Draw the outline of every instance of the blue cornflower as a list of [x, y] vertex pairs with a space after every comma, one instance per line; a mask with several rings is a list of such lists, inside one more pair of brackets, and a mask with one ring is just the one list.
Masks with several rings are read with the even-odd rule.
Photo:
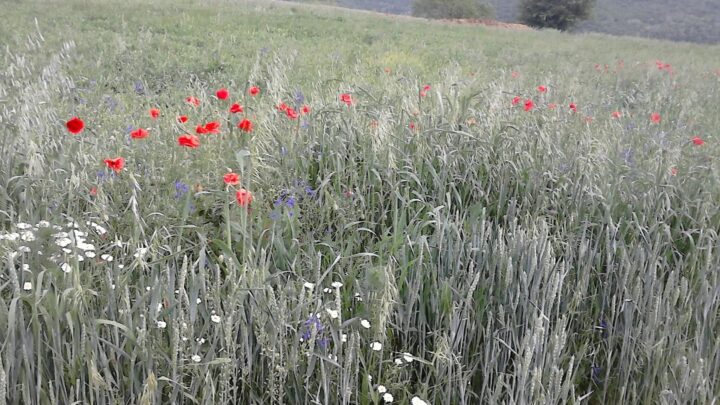
[[296, 201], [294, 197], [291, 197], [287, 199], [285, 203], [288, 208], [294, 208], [295, 206]]
[[294, 100], [296, 104], [298, 107], [305, 102], [305, 97], [303, 93], [299, 90], [297, 90], [295, 94]]
[[178, 180], [178, 181], [175, 182], [175, 187], [176, 191], [175, 198], [178, 199], [182, 197], [184, 195], [189, 192], [189, 185], [186, 184]]
[[134, 91], [139, 95], [143, 95], [145, 94], [145, 90], [144, 85], [141, 81], [136, 81], [134, 85]]
[[303, 341], [306, 341], [310, 339], [312, 335], [313, 329], [316, 331], [316, 336], [320, 337], [324, 329], [324, 327], [321, 321], [317, 315], [313, 314], [303, 323], [304, 329], [302, 336]]

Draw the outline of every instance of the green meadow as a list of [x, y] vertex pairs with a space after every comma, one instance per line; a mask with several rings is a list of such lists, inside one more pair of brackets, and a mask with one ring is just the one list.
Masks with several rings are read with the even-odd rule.
[[720, 129], [720, 47], [596, 35], [452, 25], [327, 7], [267, 1], [1, 1], [0, 54], [0, 404], [385, 404], [712, 403], [720, 398]]

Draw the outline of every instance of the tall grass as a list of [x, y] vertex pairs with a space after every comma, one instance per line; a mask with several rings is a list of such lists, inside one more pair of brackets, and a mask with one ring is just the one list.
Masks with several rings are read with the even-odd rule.
[[[706, 48], [639, 42], [648, 49], [636, 51], [633, 43], [597, 37], [573, 38], [551, 33], [504, 33], [397, 21], [394, 35], [383, 20], [310, 8], [181, 3], [121, 9], [109, 19], [107, 3], [53, 3], [58, 24], [25, 24], [30, 16], [46, 14], [44, 3], [29, 3], [12, 9], [17, 32], [8, 40], [0, 82], [1, 117], [0, 206], [3, 215], [0, 398], [7, 403], [383, 403], [391, 393], [394, 402], [458, 403], [712, 403], [720, 394], [718, 236], [720, 225], [717, 153], [717, 60], [700, 55]], [[222, 121], [222, 133], [202, 136], [197, 150], [179, 148], [176, 137], [213, 118]], [[234, 126], [240, 118], [226, 113], [228, 104], [213, 98], [215, 89], [226, 86], [256, 127], [249, 135]], [[229, 168], [255, 197], [249, 209], [239, 206], [221, 177]], [[570, 41], [543, 57], [541, 66], [527, 63], [541, 43], [560, 39]], [[291, 121], [274, 107], [280, 102], [313, 108], [310, 114]], [[86, 118], [87, 130], [73, 137], [62, 124], [74, 114]], [[125, 156], [127, 167], [116, 175], [102, 167], [103, 158]], [[510, 103], [515, 95], [534, 99], [536, 108], [528, 113]], [[84, 16], [88, 23], [75, 33], [61, 22]], [[150, 128], [145, 140], [129, 140], [128, 128]], [[607, 44], [618, 44], [618, 53], [586, 58]], [[655, 58], [673, 61], [674, 74], [655, 68]], [[468, 43], [492, 35], [481, 54]], [[203, 102], [196, 110], [182, 101], [192, 94]], [[332, 52], [330, 32], [347, 42]], [[187, 113], [194, 125], [183, 128], [175, 118]], [[162, 109], [158, 121], [147, 116], [150, 106]], [[434, 34], [423, 43], [416, 35], [418, 28]], [[258, 98], [246, 94], [252, 84], [263, 88]], [[340, 102], [340, 93], [352, 93], [353, 106]], [[585, 43], [591, 50], [562, 60]], [[443, 47], [442, 36], [466, 40]], [[663, 121], [654, 125], [648, 116], [660, 111]], [[702, 147], [689, 141], [695, 134], [706, 139]], [[379, 60], [369, 60], [373, 46], [379, 47]], [[548, 94], [537, 94], [539, 84], [550, 86]], [[695, 64], [681, 59], [696, 54]], [[566, 107], [577, 102], [577, 114]]]

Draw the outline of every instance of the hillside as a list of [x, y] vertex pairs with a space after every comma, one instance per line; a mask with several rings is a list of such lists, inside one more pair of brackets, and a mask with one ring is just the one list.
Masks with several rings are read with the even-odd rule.
[[[703, 43], [720, 43], [720, 8], [715, 0], [686, 0], [682, 1], [666, 0], [599, 0], [597, 4], [592, 19], [581, 24], [578, 30], [582, 32], [598, 32], [616, 35], [625, 35]], [[345, 7], [375, 10], [388, 13], [409, 14], [412, 8], [412, 0], [337, 0], [337, 4]], [[497, 18], [502, 21], [512, 22], [517, 20], [517, 7], [519, 0], [490, 0], [496, 11]]]
[[720, 395], [720, 160], [720, 46], [455, 24], [332, 7], [265, 0], [84, 0], [0, 2], [6, 17], [0, 31], [0, 211], [0, 404], [344, 404], [712, 404]]

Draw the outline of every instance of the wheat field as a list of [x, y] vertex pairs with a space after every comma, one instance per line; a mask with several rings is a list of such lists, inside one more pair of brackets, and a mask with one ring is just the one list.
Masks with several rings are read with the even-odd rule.
[[712, 404], [720, 397], [720, 237], [720, 147], [720, 47], [601, 36], [461, 26], [279, 2], [166, 0], [122, 4], [103, 0], [2, 1], [0, 80], [0, 297], [0, 404], [272, 404], [496, 404], [615, 403]]

